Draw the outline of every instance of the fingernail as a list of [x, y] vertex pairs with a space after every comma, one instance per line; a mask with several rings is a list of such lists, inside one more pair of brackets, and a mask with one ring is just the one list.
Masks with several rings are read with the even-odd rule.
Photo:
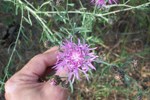
[[55, 86], [56, 84], [56, 82], [53, 78], [51, 81], [50, 79], [50, 84]]
[[46, 53], [58, 50], [58, 46], [54, 46], [56, 47], [53, 47], [44, 52], [45, 53]]
[[57, 75], [61, 77], [67, 77], [67, 71], [64, 69], [59, 69], [61, 70], [57, 70], [55, 75]]

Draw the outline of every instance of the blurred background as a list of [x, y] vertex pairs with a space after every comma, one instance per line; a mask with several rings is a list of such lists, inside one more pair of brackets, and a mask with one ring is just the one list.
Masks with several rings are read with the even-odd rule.
[[91, 0], [0, 0], [0, 100], [4, 100], [4, 85], [7, 79], [13, 75], [17, 71], [21, 69], [26, 62], [30, 60], [33, 56], [44, 51], [53, 46], [61, 44], [62, 41], [71, 36], [82, 39], [92, 47], [97, 47], [95, 52], [99, 57], [99, 61], [95, 62], [94, 64], [97, 70], [92, 72], [89, 83], [83, 75], [80, 81], [76, 81], [74, 85], [74, 92], [70, 95], [70, 100], [150, 100], [150, 0], [119, 0], [118, 4], [106, 4], [106, 6], [102, 7], [95, 6], [95, 4], [91, 3]]

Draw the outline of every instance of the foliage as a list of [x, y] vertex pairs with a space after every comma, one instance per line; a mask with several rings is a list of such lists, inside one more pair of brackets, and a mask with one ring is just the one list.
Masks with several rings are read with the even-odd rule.
[[[89, 44], [93, 47], [98, 47], [95, 51], [99, 56], [99, 58], [95, 64], [97, 71], [93, 72], [93, 76], [91, 78], [92, 82], [88, 83], [84, 80], [80, 82], [76, 82], [74, 94], [76, 97], [76, 99], [84, 100], [90, 96], [91, 96], [91, 100], [99, 100], [103, 98], [111, 97], [113, 95], [117, 96], [119, 94], [118, 99], [122, 97], [128, 99], [130, 98], [135, 99], [140, 95], [146, 98], [148, 98], [149, 89], [143, 89], [139, 84], [140, 80], [138, 80], [132, 75], [137, 71], [137, 67], [133, 67], [133, 63], [134, 59], [141, 59], [139, 65], [141, 70], [145, 63], [150, 60], [145, 55], [149, 55], [150, 49], [147, 45], [149, 45], [150, 29], [150, 18], [149, 14], [150, 10], [149, 8], [150, 2], [149, 0], [123, 0], [119, 1], [119, 4], [106, 5], [105, 7], [101, 8], [95, 5], [91, 4], [91, 0], [41, 0], [37, 2], [36, 0], [3, 0], [0, 12], [1, 11], [7, 13], [11, 12], [11, 16], [19, 18], [19, 20], [15, 19], [12, 22], [10, 21], [4, 23], [9, 24], [14, 21], [19, 23], [19, 29], [15, 40], [14, 45], [7, 64], [4, 68], [4, 75], [0, 79], [1, 88], [0, 89], [1, 93], [4, 89], [4, 82], [15, 72], [11, 72], [11, 66], [13, 62], [13, 57], [18, 54], [18, 57], [20, 57], [18, 53], [20, 51], [17, 49], [20, 45], [20, 37], [24, 37], [23, 38], [27, 44], [30, 40], [30, 36], [36, 33], [28, 32], [28, 26], [35, 27], [36, 30], [40, 30], [35, 34], [40, 34], [39, 38], [40, 43], [47, 41], [50, 41], [50, 46], [57, 45], [61, 44], [63, 40], [71, 36], [83, 39]], [[139, 51], [133, 51], [129, 44], [133, 42], [137, 43]], [[81, 90], [84, 88], [89, 88], [86, 90]], [[83, 81], [84, 86], [80, 85], [77, 84], [82, 84]], [[140, 40], [139, 37], [144, 37]], [[116, 77], [121, 78], [117, 80]], [[94, 94], [87, 94], [92, 92]], [[140, 83], [141, 84], [145, 83]]]

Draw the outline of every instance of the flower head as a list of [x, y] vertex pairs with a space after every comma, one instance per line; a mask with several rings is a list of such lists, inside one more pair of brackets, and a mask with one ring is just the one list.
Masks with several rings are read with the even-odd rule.
[[91, 2], [96, 4], [98, 6], [104, 6], [108, 3], [109, 4], [117, 3], [118, 0], [92, 0]]
[[80, 78], [79, 79], [79, 74], [80, 72], [84, 73], [87, 79], [88, 79], [88, 75], [87, 72], [91, 69], [92, 69], [96, 70], [94, 66], [93, 67], [92, 63], [97, 56], [95, 56], [93, 52], [90, 52], [95, 49], [93, 48], [89, 48], [89, 46], [88, 45], [84, 43], [85, 44], [81, 44], [80, 40], [78, 38], [78, 42], [77, 44], [71, 41], [66, 40], [62, 45], [60, 48], [61, 50], [62, 51], [58, 54], [57, 61], [56, 65], [54, 67], [57, 71], [62, 69], [66, 69], [65, 70], [68, 74], [68, 78], [69, 82], [71, 79], [72, 83], [73, 83], [75, 79], [75, 78], [79, 80]]

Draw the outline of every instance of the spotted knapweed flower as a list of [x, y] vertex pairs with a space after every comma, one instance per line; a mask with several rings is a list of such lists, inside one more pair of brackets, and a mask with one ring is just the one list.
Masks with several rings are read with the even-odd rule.
[[98, 57], [91, 51], [95, 49], [96, 48], [89, 48], [89, 45], [84, 43], [81, 43], [79, 39], [78, 38], [78, 42], [77, 44], [72, 41], [72, 38], [69, 42], [69, 40], [67, 40], [64, 42], [63, 43], [60, 47], [61, 50], [57, 57], [57, 61], [55, 66], [54, 67], [57, 71], [60, 70], [64, 69], [68, 74], [68, 81], [71, 81], [73, 83], [75, 79], [80, 79], [79, 75], [81, 72], [85, 74], [85, 75], [88, 80], [88, 71], [92, 69], [96, 70], [96, 69], [92, 64], [92, 62]]
[[91, 2], [97, 5], [97, 6], [101, 6], [102, 7], [106, 5], [107, 3], [110, 4], [117, 3], [118, 0], [92, 0]]

